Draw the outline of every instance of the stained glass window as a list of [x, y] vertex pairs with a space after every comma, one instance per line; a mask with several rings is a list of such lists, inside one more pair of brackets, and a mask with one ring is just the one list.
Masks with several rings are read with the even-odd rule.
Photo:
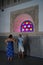
[[33, 23], [31, 21], [28, 20], [24, 21], [21, 25], [21, 29], [20, 27], [21, 32], [33, 32], [34, 28], [33, 30]]

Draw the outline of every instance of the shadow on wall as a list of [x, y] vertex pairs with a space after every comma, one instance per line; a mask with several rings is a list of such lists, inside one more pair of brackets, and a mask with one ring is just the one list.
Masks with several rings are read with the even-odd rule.
[[25, 55], [29, 55], [30, 57], [30, 43], [29, 42], [30, 40], [28, 36], [27, 35], [24, 39], [24, 53]]

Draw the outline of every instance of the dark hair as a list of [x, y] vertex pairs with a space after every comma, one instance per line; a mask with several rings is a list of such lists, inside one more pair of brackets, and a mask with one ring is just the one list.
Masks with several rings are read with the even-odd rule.
[[13, 38], [12, 34], [10, 34], [8, 38]]
[[23, 35], [19, 34], [20, 37], [23, 37], [21, 36]]

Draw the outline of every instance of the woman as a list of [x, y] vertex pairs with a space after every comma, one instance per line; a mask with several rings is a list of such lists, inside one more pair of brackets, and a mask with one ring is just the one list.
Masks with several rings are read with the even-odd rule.
[[12, 35], [11, 33], [9, 36], [5, 41], [6, 45], [7, 45], [6, 52], [8, 59], [9, 60], [11, 61], [13, 59], [14, 53], [14, 49], [13, 44], [15, 41], [15, 40]]

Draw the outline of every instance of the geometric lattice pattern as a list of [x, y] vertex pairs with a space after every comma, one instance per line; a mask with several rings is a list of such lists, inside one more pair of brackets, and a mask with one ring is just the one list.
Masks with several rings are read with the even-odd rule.
[[33, 23], [31, 21], [28, 20], [24, 21], [21, 25], [21, 32], [33, 32]]

